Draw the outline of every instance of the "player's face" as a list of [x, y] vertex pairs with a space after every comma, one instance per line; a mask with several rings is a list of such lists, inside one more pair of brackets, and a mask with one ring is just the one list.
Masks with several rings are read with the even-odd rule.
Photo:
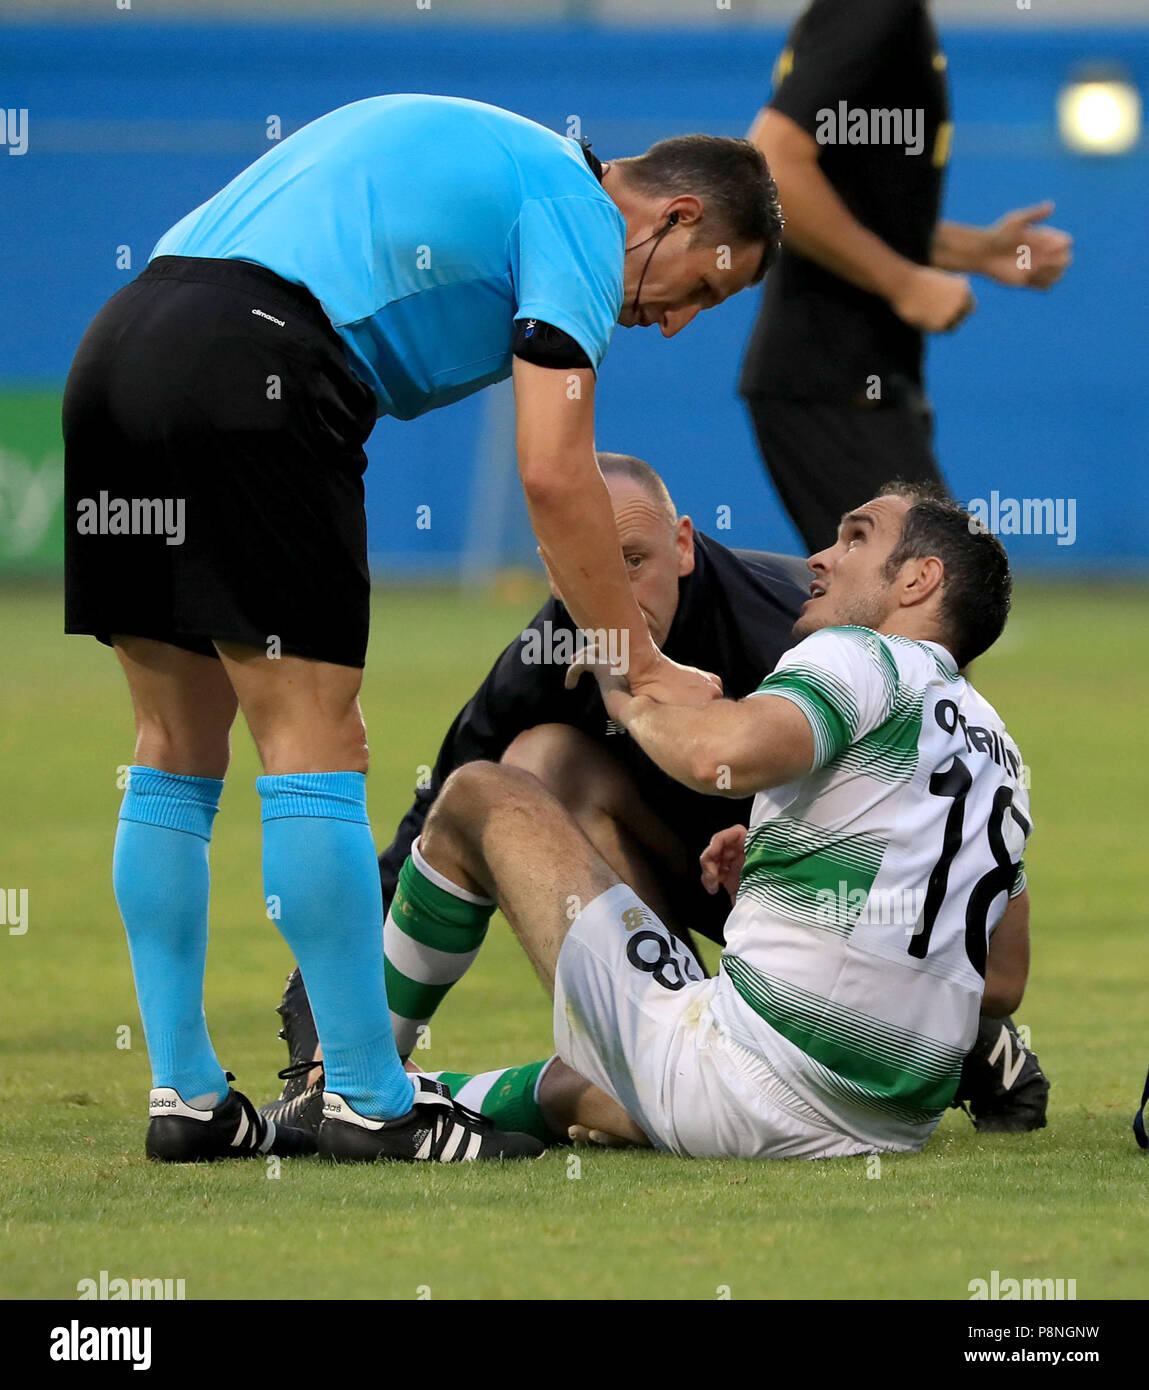
[[809, 558], [808, 565], [814, 576], [810, 587], [811, 597], [804, 605], [793, 630], [795, 636], [804, 637], [826, 626], [857, 625], [880, 630], [887, 616], [897, 605], [893, 584], [884, 574], [884, 565], [900, 539], [903, 519], [911, 504], [906, 498], [882, 495], [843, 517], [835, 544]]
[[664, 337], [672, 337], [690, 323], [700, 311], [719, 305], [732, 295], [748, 287], [760, 263], [764, 248], [763, 243], [710, 245], [708, 235], [691, 245], [692, 226], [683, 225], [672, 228], [654, 250], [642, 282], [638, 311], [634, 311], [634, 298], [651, 248], [637, 248], [626, 259], [623, 308], [617, 320], [622, 327], [659, 327]]
[[672, 525], [664, 512], [641, 485], [626, 477], [608, 477], [608, 484], [625, 565], [635, 598], [648, 623], [653, 640], [661, 646], [668, 634], [677, 610], [680, 578], [694, 569], [693, 529], [689, 517], [681, 517]]

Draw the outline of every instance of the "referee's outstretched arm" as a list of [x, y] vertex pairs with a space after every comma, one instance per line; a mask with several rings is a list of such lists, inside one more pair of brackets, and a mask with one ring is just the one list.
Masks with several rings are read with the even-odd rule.
[[545, 562], [577, 626], [587, 629], [605, 629], [625, 635], [631, 687], [652, 698], [682, 704], [700, 704], [712, 698], [722, 690], [717, 678], [670, 661], [656, 647], [632, 591], [624, 567], [608, 491], [595, 458], [594, 427], [595, 372], [591, 368], [556, 370], [514, 357], [513, 375], [516, 409], [516, 444], [520, 476], [532, 528]]

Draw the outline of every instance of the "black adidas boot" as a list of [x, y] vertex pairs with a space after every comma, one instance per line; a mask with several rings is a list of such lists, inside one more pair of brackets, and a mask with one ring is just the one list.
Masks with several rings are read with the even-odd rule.
[[[318, 1036], [309, 1001], [299, 969], [295, 968], [287, 979], [283, 997], [277, 1011], [283, 1022], [278, 1036], [287, 1043], [289, 1054], [288, 1066], [279, 1071], [278, 1077], [284, 1084], [278, 1099], [259, 1108], [265, 1120], [317, 1134], [322, 1117], [324, 1081], [321, 1064], [313, 1061], [318, 1045]], [[321, 1069], [317, 1082], [308, 1084], [308, 1075], [317, 1066]]]
[[425, 1076], [414, 1075], [415, 1100], [409, 1113], [388, 1121], [373, 1120], [358, 1114], [338, 1095], [326, 1092], [318, 1141], [320, 1155], [342, 1162], [372, 1162], [380, 1160], [421, 1161], [448, 1163], [483, 1159], [536, 1157], [544, 1152], [544, 1145], [527, 1134], [499, 1132], [491, 1120], [455, 1102], [446, 1086]]
[[150, 1120], [145, 1143], [146, 1156], [153, 1160], [178, 1163], [264, 1156], [300, 1156], [316, 1153], [316, 1137], [301, 1130], [264, 1120], [246, 1096], [230, 1087], [224, 1099], [212, 1110], [200, 1110], [187, 1105], [174, 1088], [162, 1087], [151, 1090], [149, 1105]]

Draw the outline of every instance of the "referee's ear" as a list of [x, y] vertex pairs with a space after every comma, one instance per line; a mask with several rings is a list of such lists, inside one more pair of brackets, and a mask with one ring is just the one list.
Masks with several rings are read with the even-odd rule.
[[694, 527], [691, 519], [687, 514], [679, 517], [675, 524], [675, 542], [678, 555], [678, 577], [685, 577], [694, 571], [695, 563]]

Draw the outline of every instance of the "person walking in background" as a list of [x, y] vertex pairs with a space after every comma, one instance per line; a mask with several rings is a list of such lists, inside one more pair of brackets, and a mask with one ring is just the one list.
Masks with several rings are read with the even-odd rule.
[[987, 228], [938, 220], [952, 135], [944, 55], [925, 0], [814, 0], [798, 19], [776, 66], [774, 95], [757, 117], [748, 136], [764, 152], [777, 183], [786, 221], [782, 252], [769, 278], [743, 363], [740, 384], [768, 472], [808, 551], [827, 545], [843, 513], [867, 497], [888, 477], [938, 485], [944, 483], [932, 446], [932, 415], [922, 379], [924, 335], [956, 329], [976, 308], [968, 276], [977, 273], [1004, 285], [1048, 290], [1071, 264], [1071, 237], [1041, 224], [1054, 210], [1051, 201], [1007, 214]]

